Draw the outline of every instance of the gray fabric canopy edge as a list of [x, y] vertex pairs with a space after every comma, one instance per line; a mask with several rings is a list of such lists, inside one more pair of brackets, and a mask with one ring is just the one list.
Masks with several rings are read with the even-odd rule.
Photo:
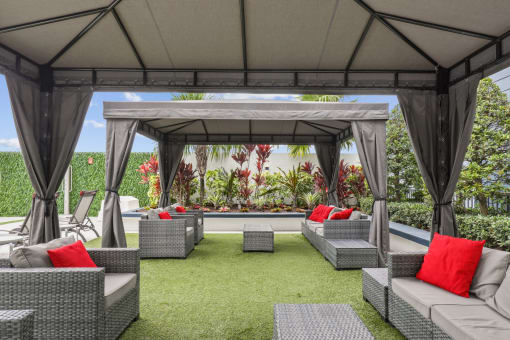
[[[386, 134], [385, 123], [388, 118], [388, 104], [337, 103], [244, 101], [176, 101], [172, 102], [152, 102], [120, 103], [104, 102], [104, 117], [107, 121], [106, 180], [107, 193], [105, 202], [103, 225], [102, 247], [125, 247], [125, 239], [117, 189], [120, 185], [132, 144], [132, 136], [135, 129], [159, 142], [159, 161], [162, 166], [162, 179], [163, 195], [169, 192], [177, 166], [182, 156], [184, 144], [172, 143], [167, 136], [156, 128], [147, 128], [143, 122], [166, 121], [163, 126], [183, 124], [174, 122], [182, 118], [202, 120], [204, 133], [202, 134], [207, 135], [206, 121], [211, 120], [223, 120], [222, 126], [230, 126], [233, 121], [256, 120], [267, 124], [268, 129], [272, 128], [272, 122], [289, 120], [294, 121], [320, 120], [326, 122], [340, 121], [349, 123], [350, 134], [344, 138], [354, 137], [370, 188], [376, 197], [369, 241], [378, 247], [381, 266], [385, 264], [385, 255], [389, 249], [389, 228], [386, 203]], [[329, 189], [328, 200], [330, 204], [339, 204], [335, 193], [338, 177], [341, 138], [333, 135], [329, 143], [316, 143], [317, 155]], [[274, 139], [272, 135], [268, 140], [257, 139], [257, 143], [271, 143]], [[325, 125], [321, 128], [316, 126], [317, 132], [327, 134]], [[183, 128], [175, 128], [171, 133]]]

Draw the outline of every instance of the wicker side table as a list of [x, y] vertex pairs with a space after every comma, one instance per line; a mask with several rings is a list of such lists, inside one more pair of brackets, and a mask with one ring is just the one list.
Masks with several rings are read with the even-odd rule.
[[388, 268], [362, 268], [362, 290], [364, 299], [372, 304], [372, 305], [381, 315], [386, 322], [388, 319]]
[[271, 226], [266, 224], [245, 224], [243, 231], [243, 252], [252, 251], [261, 251], [274, 252], [274, 234], [273, 230]]
[[33, 335], [34, 331], [33, 327], [34, 321], [34, 311], [30, 310], [0, 310], [0, 340], [15, 339], [33, 339]]
[[274, 307], [274, 323], [273, 340], [310, 340], [314, 339], [321, 340], [373, 340], [374, 338], [350, 305], [344, 304], [276, 304]]

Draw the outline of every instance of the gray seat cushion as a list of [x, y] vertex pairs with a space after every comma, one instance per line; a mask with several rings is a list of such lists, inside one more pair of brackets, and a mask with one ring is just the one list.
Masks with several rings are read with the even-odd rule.
[[105, 310], [109, 309], [112, 306], [117, 302], [121, 300], [127, 293], [136, 288], [137, 278], [136, 274], [130, 273], [106, 273], [105, 276], [104, 288], [105, 302]]
[[322, 227], [317, 227], [315, 231], [318, 236], [324, 237], [324, 228]]
[[322, 228], [323, 226], [323, 224], [322, 223], [309, 220], [306, 220], [306, 225], [310, 231], [315, 232], [316, 228]]
[[510, 261], [510, 253], [508, 252], [492, 249], [484, 248], [478, 265], [470, 287], [470, 293], [475, 295], [479, 298], [485, 300], [495, 295], [498, 289], [505, 277]]
[[159, 208], [155, 209], [151, 209], [147, 212], [147, 216], [149, 220], [159, 220], [159, 212], [160, 214], [163, 210], [162, 208]]
[[61, 238], [53, 240], [47, 243], [40, 244], [15, 248], [10, 255], [10, 263], [16, 268], [27, 268], [54, 267], [48, 255], [47, 250], [59, 248], [71, 244], [75, 242], [74, 238], [70, 237], [65, 238]]
[[505, 317], [510, 319], [510, 268], [508, 268], [504, 279], [494, 296], [486, 300], [489, 306], [493, 308]]
[[465, 298], [449, 292], [443, 289], [424, 282], [413, 277], [392, 278], [392, 288], [393, 292], [408, 303], [426, 318], [430, 319], [431, 311], [431, 307], [438, 305], [485, 305], [485, 302], [475, 297]]
[[506, 340], [510, 339], [510, 321], [486, 305], [469, 306], [443, 305], [433, 306], [431, 313], [431, 320], [453, 339], [477, 339]]

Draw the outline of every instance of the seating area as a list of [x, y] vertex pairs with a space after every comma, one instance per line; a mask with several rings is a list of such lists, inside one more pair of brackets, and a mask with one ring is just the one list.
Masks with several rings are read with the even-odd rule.
[[[310, 219], [312, 212], [311, 210], [305, 212], [305, 219], [301, 225], [302, 233], [315, 248], [333, 265], [335, 269], [354, 269], [378, 267], [378, 261], [377, 248], [368, 242], [371, 223], [367, 216], [356, 211], [350, 214], [347, 219], [332, 220], [326, 216], [322, 223]], [[332, 212], [335, 208], [340, 211], [345, 209], [332, 207]]]

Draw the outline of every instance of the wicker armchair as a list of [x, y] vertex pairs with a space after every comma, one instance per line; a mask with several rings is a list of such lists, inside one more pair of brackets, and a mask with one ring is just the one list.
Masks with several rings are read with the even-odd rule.
[[176, 209], [173, 209], [169, 208], [168, 210], [172, 216], [172, 217], [176, 217], [182, 215], [192, 215], [196, 217], [195, 222], [194, 228], [195, 230], [195, 244], [198, 244], [204, 237], [204, 223], [203, 225], [204, 217], [204, 213], [201, 209], [188, 210], [187, 209], [185, 213], [179, 213], [174, 210]]
[[[11, 268], [9, 261], [0, 261], [0, 287], [0, 309], [17, 310], [31, 309], [35, 311], [34, 326], [34, 339], [116, 339], [130, 323], [138, 318], [139, 312], [139, 249], [117, 249], [109, 248], [107, 249], [87, 249], [90, 255], [99, 268]], [[116, 298], [113, 303], [106, 295], [105, 277], [111, 273], [127, 273], [136, 274], [136, 285], [126, 285], [115, 292]]]
[[178, 216], [173, 216], [171, 220], [163, 220], [147, 219], [145, 215], [139, 222], [139, 240], [140, 254], [141, 258], [186, 258], [194, 248], [195, 243], [195, 239], [194, 235], [196, 216], [183, 214]]

